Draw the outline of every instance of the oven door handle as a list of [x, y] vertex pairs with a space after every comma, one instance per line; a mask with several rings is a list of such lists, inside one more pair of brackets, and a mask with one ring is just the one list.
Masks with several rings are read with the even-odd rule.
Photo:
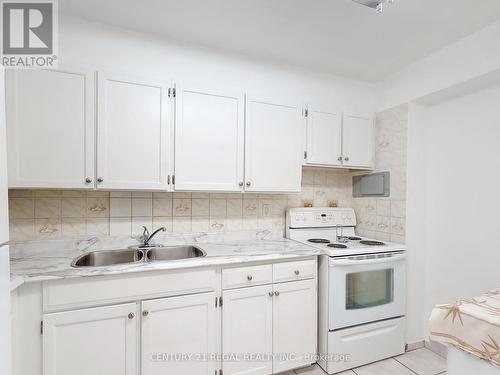
[[353, 260], [349, 259], [340, 259], [330, 258], [330, 267], [337, 266], [363, 265], [379, 264], [386, 263], [391, 263], [406, 259], [406, 254], [397, 254], [381, 258]]

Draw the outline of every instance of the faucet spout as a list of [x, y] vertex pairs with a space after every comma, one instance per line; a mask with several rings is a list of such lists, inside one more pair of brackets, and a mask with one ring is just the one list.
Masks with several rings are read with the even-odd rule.
[[148, 246], [155, 235], [161, 231], [166, 231], [166, 227], [161, 227], [156, 230], [151, 234], [149, 234], [149, 232], [146, 227], [144, 227], [143, 242], [143, 246]]

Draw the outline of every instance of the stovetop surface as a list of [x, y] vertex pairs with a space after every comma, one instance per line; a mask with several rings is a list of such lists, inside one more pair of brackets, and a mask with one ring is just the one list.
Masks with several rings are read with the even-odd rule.
[[[289, 238], [320, 249], [329, 256], [334, 257], [368, 254], [375, 253], [401, 251], [405, 251], [407, 247], [403, 244], [399, 244], [391, 242], [377, 240], [357, 235], [354, 231], [354, 228], [344, 228], [343, 234], [344, 239], [337, 239], [337, 230], [325, 229], [313, 229], [291, 230], [289, 234]], [[313, 239], [314, 242], [308, 241]]]
[[[383, 241], [383, 245], [367, 245], [358, 240], [356, 241], [350, 240], [346, 242], [336, 241], [331, 241], [328, 243], [312, 243], [306, 240], [300, 240], [298, 241], [320, 249], [329, 256], [334, 257], [366, 254], [399, 251], [406, 251], [406, 245]], [[380, 242], [380, 241], [362, 237], [363, 240], [375, 241]]]

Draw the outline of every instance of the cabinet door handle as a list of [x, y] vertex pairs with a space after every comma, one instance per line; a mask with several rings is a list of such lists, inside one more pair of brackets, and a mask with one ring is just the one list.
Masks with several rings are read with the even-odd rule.
[[246, 186], [249, 187], [251, 186], [251, 182], [249, 180], [247, 183], [246, 181]]
[[239, 182], [239, 187], [243, 187], [244, 183], [243, 182]]
[[103, 178], [102, 177], [98, 177], [97, 180], [97, 182], [102, 183], [103, 182]]
[[344, 159], [345, 161], [349, 161], [349, 157], [345, 157]]
[[128, 319], [133, 319], [135, 316], [135, 314], [131, 312], [131, 313], [128, 314]]
[[248, 275], [247, 278], [248, 281], [252, 281], [253, 277], [250, 275]]
[[338, 159], [339, 162], [342, 162], [343, 159], [342, 156], [339, 156]]
[[294, 272], [296, 276], [297, 274], [297, 277], [300, 273], [300, 271], [299, 270], [295, 270]]
[[143, 317], [144, 316], [145, 317], [149, 315], [149, 311], [145, 310], [142, 312]]
[[275, 291], [274, 294], [275, 296], [279, 296], [280, 294], [280, 292], [279, 291]]
[[85, 180], [86, 183], [88, 184], [92, 183], [92, 178], [87, 177]]
[[272, 291], [268, 293], [270, 297], [273, 297], [273, 292]]

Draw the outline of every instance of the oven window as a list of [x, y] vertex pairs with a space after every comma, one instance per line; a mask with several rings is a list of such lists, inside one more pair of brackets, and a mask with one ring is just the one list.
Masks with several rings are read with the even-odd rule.
[[387, 269], [383, 270], [378, 270], [346, 274], [346, 310], [353, 310], [379, 306], [393, 302], [394, 296], [394, 269]]

